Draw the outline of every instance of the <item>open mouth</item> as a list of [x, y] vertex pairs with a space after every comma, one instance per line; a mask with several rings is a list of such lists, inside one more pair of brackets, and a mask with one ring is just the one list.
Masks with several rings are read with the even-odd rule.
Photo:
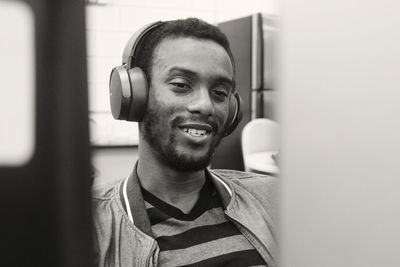
[[208, 136], [210, 136], [214, 131], [214, 127], [209, 124], [205, 123], [198, 123], [189, 122], [179, 125], [179, 127], [183, 132], [189, 136], [203, 140], [204, 139]]
[[188, 128], [183, 128], [183, 131], [194, 137], [199, 137], [204, 136], [209, 133], [207, 130], [200, 129]]

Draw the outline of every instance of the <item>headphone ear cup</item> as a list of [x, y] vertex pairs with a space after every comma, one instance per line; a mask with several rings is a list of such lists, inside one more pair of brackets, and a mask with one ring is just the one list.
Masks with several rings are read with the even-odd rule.
[[238, 93], [234, 92], [231, 96], [229, 101], [229, 111], [224, 133], [224, 137], [229, 135], [236, 129], [242, 118], [242, 113], [240, 107], [241, 103], [241, 99]]
[[146, 76], [140, 68], [136, 67], [128, 70], [127, 71], [123, 65], [114, 68], [111, 73], [110, 78], [109, 91], [110, 89], [110, 99], [111, 111], [114, 118], [119, 120], [136, 121], [141, 121], [146, 109], [147, 101], [147, 93], [148, 89]]
[[131, 98], [129, 112], [127, 120], [132, 121], [140, 122], [145, 114], [147, 104], [148, 92], [148, 85], [146, 76], [142, 69], [138, 67], [133, 68], [128, 70], [129, 80], [130, 78], [131, 94]]
[[130, 102], [131, 98], [131, 87], [128, 73], [124, 66], [116, 66], [112, 71], [110, 75], [109, 90], [110, 101], [111, 111], [114, 118], [120, 120], [125, 120], [128, 118]]

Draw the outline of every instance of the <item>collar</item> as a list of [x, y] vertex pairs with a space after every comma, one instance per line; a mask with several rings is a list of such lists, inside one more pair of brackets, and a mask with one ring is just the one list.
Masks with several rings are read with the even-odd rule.
[[234, 195], [234, 192], [231, 185], [221, 177], [211, 170], [205, 169], [206, 175], [210, 175], [209, 176], [219, 195], [223, 205], [224, 209], [227, 209]]
[[[151, 229], [150, 221], [146, 210], [139, 180], [137, 173], [137, 161], [134, 168], [129, 177], [125, 179], [120, 183], [119, 190], [119, 197], [124, 209], [127, 213], [130, 221], [143, 232], [150, 236], [153, 236]], [[231, 201], [233, 195], [233, 191], [229, 183], [219, 176], [213, 172], [205, 168], [205, 174], [209, 177], [221, 199], [224, 209], [228, 207]]]
[[137, 161], [135, 166], [129, 177], [122, 181], [120, 185], [119, 192], [119, 196], [122, 204], [124, 208], [128, 215], [130, 221], [143, 232], [149, 236], [153, 236], [151, 229], [151, 225], [145, 206], [140, 184], [137, 173]]

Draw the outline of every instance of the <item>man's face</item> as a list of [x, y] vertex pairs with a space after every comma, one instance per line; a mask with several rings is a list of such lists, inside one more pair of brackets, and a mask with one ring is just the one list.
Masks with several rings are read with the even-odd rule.
[[147, 109], [143, 121], [140, 125], [141, 134], [146, 142], [148, 142], [157, 158], [177, 170], [200, 170], [209, 164], [214, 149], [221, 140], [228, 113], [229, 98], [233, 88], [233, 71], [230, 59], [223, 47], [212, 41], [185, 37], [164, 39], [155, 49], [153, 59], [151, 82]]

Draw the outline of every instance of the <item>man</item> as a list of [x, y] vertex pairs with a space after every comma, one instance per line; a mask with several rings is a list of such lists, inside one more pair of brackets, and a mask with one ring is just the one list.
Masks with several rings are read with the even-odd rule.
[[[115, 79], [118, 88], [123, 83], [125, 72], [129, 72], [131, 84], [135, 79], [130, 71], [132, 67], [145, 73], [145, 81], [136, 87], [148, 86], [144, 116], [139, 119], [139, 159], [129, 177], [111, 186], [95, 190], [93, 195], [96, 257], [98, 265], [105, 266], [277, 266], [275, 222], [275, 208], [276, 178], [228, 170], [207, 170], [214, 150], [220, 142], [236, 125], [230, 125], [228, 116], [235, 93], [234, 64], [227, 37], [216, 27], [197, 19], [187, 19], [161, 23], [139, 34], [139, 41], [125, 53], [128, 63], [112, 74], [110, 87], [114, 87]], [[129, 120], [129, 115], [121, 115], [118, 110], [116, 117]]]

